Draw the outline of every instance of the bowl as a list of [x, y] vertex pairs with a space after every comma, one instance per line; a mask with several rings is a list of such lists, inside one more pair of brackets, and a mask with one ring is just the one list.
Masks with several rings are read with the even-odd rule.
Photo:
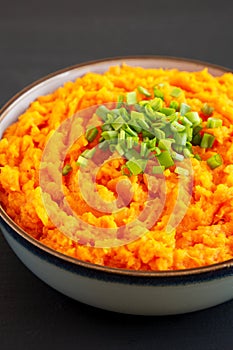
[[[58, 291], [76, 300], [99, 308], [122, 313], [142, 315], [163, 315], [184, 313], [204, 309], [224, 302], [233, 298], [233, 260], [231, 260], [213, 265], [185, 270], [151, 272], [147, 271], [138, 271], [119, 269], [101, 266], [78, 260], [53, 250], [39, 242], [24, 231], [11, 219], [1, 206], [0, 211], [1, 217], [0, 221], [2, 234], [20, 260], [39, 278]], [[2, 137], [3, 131], [10, 125], [17, 120], [18, 116], [23, 113], [30, 103], [39, 96], [50, 93], [69, 80], [74, 80], [88, 72], [102, 73], [111, 66], [120, 64], [124, 62], [129, 65], [147, 68], [176, 68], [180, 70], [197, 71], [207, 67], [212, 75], [217, 76], [229, 70], [202, 62], [168, 57], [130, 57], [109, 59], [81, 64], [58, 71], [34, 83], [23, 90], [10, 100], [2, 109], [0, 113], [0, 137]]]

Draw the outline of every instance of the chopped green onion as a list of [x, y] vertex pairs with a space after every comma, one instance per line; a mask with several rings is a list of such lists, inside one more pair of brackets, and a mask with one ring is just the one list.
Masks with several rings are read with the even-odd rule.
[[62, 175], [65, 176], [71, 171], [72, 171], [72, 168], [70, 164], [66, 164], [63, 168], [62, 171]]
[[183, 125], [188, 126], [186, 125], [192, 126], [193, 125], [191, 121], [187, 118], [184, 116], [183, 115], [180, 119]]
[[172, 139], [163, 139], [159, 140], [158, 146], [161, 150], [165, 150], [170, 151], [171, 149], [171, 144], [176, 140]]
[[187, 169], [177, 166], [175, 170], [175, 174], [176, 173], [179, 175], [188, 176], [189, 175], [189, 171]]
[[183, 132], [176, 133], [174, 134], [174, 138], [176, 142], [176, 144], [181, 146], [185, 146], [187, 141], [187, 134], [184, 130]]
[[166, 136], [164, 131], [163, 131], [158, 128], [155, 128], [154, 126], [153, 131], [153, 136], [160, 140], [161, 139], [165, 139]]
[[140, 127], [144, 130], [149, 130], [150, 128], [150, 127], [146, 121], [142, 120], [139, 119], [137, 122]]
[[98, 134], [98, 130], [95, 126], [94, 128], [92, 128], [88, 130], [87, 130], [85, 135], [86, 139], [90, 142], [94, 141], [95, 137], [96, 138]]
[[183, 149], [183, 153], [185, 158], [189, 158], [193, 157], [193, 153], [186, 147]]
[[127, 123], [126, 125], [124, 125], [123, 129], [124, 129], [126, 133], [127, 133], [131, 136], [135, 136], [136, 138], [137, 134], [134, 130], [133, 131]]
[[171, 130], [174, 132], [181, 132], [185, 130], [186, 128], [185, 126], [176, 121], [173, 121], [170, 126]]
[[215, 138], [212, 134], [204, 133], [204, 134], [201, 141], [200, 146], [202, 148], [211, 148], [213, 145]]
[[101, 125], [101, 130], [104, 131], [109, 131], [113, 130], [111, 124], [109, 123], [103, 123], [105, 124]]
[[133, 92], [128, 92], [126, 96], [127, 103], [128, 105], [132, 105], [137, 103], [137, 96], [135, 91], [131, 91]]
[[121, 144], [119, 143], [115, 145], [115, 149], [121, 157], [122, 156], [123, 156], [125, 152], [125, 151]]
[[98, 144], [100, 145], [98, 145], [99, 149], [100, 149], [104, 151], [106, 151], [108, 149], [109, 145], [109, 141], [105, 141], [107, 140], [104, 141]]
[[178, 110], [179, 106], [179, 103], [178, 102], [173, 100], [172, 102], [171, 100], [169, 107], [172, 108], [176, 110]]
[[125, 157], [129, 160], [134, 158], [135, 159], [139, 159], [140, 157], [140, 153], [139, 153], [134, 149], [129, 149], [131, 150], [127, 150], [125, 153]]
[[119, 95], [118, 97], [117, 104], [117, 108], [119, 108], [123, 105], [125, 98], [125, 96], [123, 95]]
[[86, 149], [86, 150], [82, 152], [81, 156], [82, 156], [88, 159], [91, 159], [94, 155], [96, 151], [96, 148], [91, 148], [93, 149]]
[[107, 108], [103, 105], [99, 107], [98, 108], [96, 111], [96, 115], [103, 119], [105, 121], [109, 112], [109, 109]]
[[141, 164], [143, 163], [139, 162], [139, 158], [138, 160], [134, 159], [133, 159], [126, 161], [126, 166], [133, 175], [137, 175], [141, 173], [145, 170], [145, 164]]
[[163, 103], [161, 99], [162, 98], [156, 97], [155, 98], [149, 101], [149, 104], [153, 109], [155, 111], [161, 110], [159, 109], [162, 108]]
[[220, 166], [221, 164], [222, 166], [223, 161], [221, 156], [218, 154], [216, 154], [207, 159], [207, 163], [211, 169], [214, 169]]
[[142, 86], [138, 86], [137, 88], [139, 92], [140, 93], [146, 96], [146, 97], [150, 97], [151, 95], [149, 91], [143, 87]]
[[170, 94], [171, 96], [176, 98], [180, 96], [182, 92], [183, 91], [179, 88], [175, 88], [177, 87], [173, 88], [173, 89]]
[[194, 126], [200, 124], [201, 122], [201, 120], [198, 113], [196, 112], [189, 112], [185, 114], [185, 116]]
[[165, 166], [153, 166], [152, 169], [152, 173], [155, 174], [162, 174], [164, 172], [165, 168]]
[[144, 157], [148, 156], [149, 152], [150, 152], [147, 146], [147, 143], [146, 142], [142, 142], [141, 145], [140, 150], [140, 154], [143, 158]]
[[174, 165], [174, 162], [169, 152], [167, 151], [163, 151], [165, 152], [161, 152], [158, 156], [157, 154], [157, 158], [161, 166], [165, 166], [165, 168], [166, 168], [170, 167]]
[[207, 121], [207, 128], [217, 128], [222, 126], [222, 120], [217, 118], [211, 117], [209, 117]]
[[201, 110], [205, 116], [209, 116], [213, 113], [214, 109], [214, 108], [208, 105], [208, 103], [205, 103], [202, 108]]
[[88, 159], [87, 159], [81, 155], [80, 155], [76, 163], [77, 163], [77, 165], [84, 167], [87, 165], [88, 161]]
[[173, 151], [172, 154], [172, 158], [175, 160], [179, 161], [183, 161], [184, 159], [184, 155], [178, 153]]
[[188, 105], [184, 103], [181, 103], [180, 108], [180, 112], [181, 116], [183, 116], [191, 110], [191, 107]]
[[106, 140], [110, 140], [114, 139], [118, 137], [118, 132], [114, 130], [110, 131], [112, 130], [108, 131], [105, 131], [101, 133], [101, 136]]
[[166, 115], [167, 116], [169, 116], [175, 113], [176, 111], [176, 110], [172, 108], [168, 108], [164, 107], [165, 108], [160, 108], [160, 112]]
[[154, 96], [163, 100], [164, 100], [164, 93], [159, 89], [155, 87], [154, 90]]
[[197, 133], [194, 137], [193, 135], [192, 142], [192, 144], [195, 146], [200, 146], [202, 139], [201, 135], [199, 134], [201, 133]]
[[128, 149], [132, 149], [134, 145], [134, 142], [133, 137], [128, 137], [126, 140], [127, 147]]
[[194, 136], [198, 134], [203, 128], [201, 125], [198, 125], [194, 127], [193, 130], [193, 134]]
[[122, 116], [118, 116], [120, 117], [117, 117], [111, 125], [112, 125], [112, 126], [115, 130], [119, 130], [124, 124], [125, 122]]

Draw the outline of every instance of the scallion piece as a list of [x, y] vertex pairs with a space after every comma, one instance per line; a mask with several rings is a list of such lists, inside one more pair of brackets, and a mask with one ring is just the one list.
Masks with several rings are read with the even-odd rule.
[[177, 98], [181, 95], [182, 91], [180, 88], [175, 87], [175, 89], [174, 87], [170, 94], [171, 96]]
[[170, 126], [171, 130], [174, 132], [181, 132], [185, 130], [186, 128], [185, 126], [176, 121], [173, 121]]
[[207, 121], [207, 128], [217, 128], [222, 126], [222, 120], [217, 118], [211, 117], [209, 117]]
[[135, 91], [131, 91], [133, 92], [128, 92], [126, 96], [126, 100], [128, 105], [132, 105], [137, 103], [137, 96]]
[[222, 166], [223, 161], [221, 156], [218, 154], [216, 154], [207, 159], [207, 163], [211, 169], [214, 169], [220, 166], [221, 164]]
[[98, 130], [95, 126], [94, 128], [91, 128], [86, 131], [85, 135], [86, 139], [90, 142], [94, 141], [95, 137], [96, 138], [98, 134]]
[[150, 97], [151, 95], [151, 93], [145, 88], [141, 86], [138, 86], [137, 88], [139, 92], [140, 93], [147, 97]]
[[202, 112], [205, 116], [209, 116], [213, 113], [214, 109], [214, 108], [208, 105], [208, 103], [205, 103], [202, 108], [201, 110]]
[[181, 116], [183, 116], [191, 110], [191, 107], [188, 105], [184, 103], [181, 103], [180, 108], [180, 112]]
[[66, 164], [63, 168], [62, 171], [62, 175], [65, 176], [72, 171], [72, 168], [70, 164]]
[[165, 151], [161, 152], [158, 156], [157, 154], [157, 158], [161, 166], [164, 166], [166, 168], [170, 167], [174, 165], [174, 162], [169, 152], [170, 151]]
[[125, 122], [122, 116], [118, 116], [111, 125], [115, 130], [119, 130], [124, 124]]
[[163, 174], [164, 170], [165, 170], [165, 166], [153, 166], [152, 169], [152, 173], [155, 174]]
[[154, 111], [159, 111], [160, 109], [161, 108], [162, 108], [163, 103], [161, 99], [162, 98], [156, 97], [155, 98], [149, 101], [149, 105], [151, 106]]
[[110, 112], [108, 108], [107, 108], [103, 105], [99, 107], [98, 107], [96, 111], [96, 115], [98, 116], [105, 121], [109, 112]]
[[172, 158], [175, 160], [179, 161], [183, 161], [184, 159], [184, 155], [178, 153], [174, 151], [172, 153]]
[[185, 114], [185, 117], [195, 126], [200, 124], [201, 122], [201, 120], [198, 113], [196, 112], [189, 112]]
[[154, 96], [163, 100], [164, 100], [164, 93], [159, 89], [155, 87], [154, 90]]
[[88, 149], [83, 152], [82, 152], [81, 156], [82, 156], [88, 159], [91, 159], [94, 155], [96, 151], [96, 148], [91, 148], [93, 149]]
[[204, 134], [201, 141], [200, 146], [202, 148], [211, 148], [213, 145], [215, 138], [212, 134], [204, 133]]
[[126, 166], [129, 170], [132, 175], [137, 175], [143, 172], [144, 170], [139, 161], [140, 160], [133, 159], [126, 161]]
[[179, 103], [178, 102], [173, 100], [172, 102], [171, 100], [169, 107], [172, 108], [176, 110], [178, 110], [179, 106]]
[[125, 97], [124, 95], [119, 95], [118, 98], [117, 102], [117, 106], [115, 107], [119, 108], [122, 107], [123, 103], [124, 103]]
[[188, 176], [189, 175], [189, 171], [187, 169], [177, 166], [175, 170], [175, 174], [176, 173], [179, 175]]
[[118, 137], [118, 132], [114, 130], [110, 131], [112, 130], [108, 131], [105, 131], [101, 133], [101, 136], [106, 140], [110, 140], [114, 139]]
[[169, 116], [175, 113], [177, 111], [175, 109], [171, 108], [162, 107], [161, 109], [160, 107], [160, 112], [167, 116]]
[[88, 159], [87, 159], [81, 155], [80, 155], [76, 163], [77, 163], [77, 165], [84, 167], [87, 165], [88, 161]]

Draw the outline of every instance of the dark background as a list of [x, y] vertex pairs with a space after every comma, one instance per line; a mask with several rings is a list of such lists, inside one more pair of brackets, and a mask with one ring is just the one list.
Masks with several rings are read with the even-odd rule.
[[[167, 55], [199, 59], [233, 69], [233, 27], [232, 22], [233, 10], [232, 1], [195, 1], [191, 4], [188, 0], [120, 1], [69, 1], [24, 1], [0, 1], [0, 102], [1, 106], [18, 91], [35, 80], [58, 69], [85, 61], [115, 56], [138, 55]], [[70, 348], [87, 349], [191, 349], [233, 349], [233, 301], [224, 304], [211, 309], [190, 314], [165, 317], [141, 317], [116, 314], [99, 310], [76, 302], [56, 292], [32, 275], [18, 260], [0, 234], [0, 346], [1, 350], [16, 349], [66, 349]]]

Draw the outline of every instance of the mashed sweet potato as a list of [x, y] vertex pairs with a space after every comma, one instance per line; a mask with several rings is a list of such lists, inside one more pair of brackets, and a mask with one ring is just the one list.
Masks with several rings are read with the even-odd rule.
[[[29, 234], [53, 249], [75, 258], [100, 265], [137, 270], [172, 270], [192, 268], [217, 263], [233, 258], [233, 76], [230, 72], [218, 77], [211, 76], [206, 69], [199, 72], [185, 72], [174, 70], [134, 68], [125, 65], [112, 67], [102, 75], [89, 73], [73, 82], [69, 82], [49, 95], [39, 97], [19, 118], [17, 122], [7, 128], [0, 143], [0, 172], [1, 204], [11, 218]], [[215, 142], [212, 148], [203, 148], [195, 146], [195, 153], [200, 155], [201, 160], [190, 158], [194, 179], [190, 204], [180, 224], [168, 233], [166, 228], [177, 199], [177, 175], [171, 167], [164, 171], [166, 182], [166, 200], [162, 214], [147, 234], [128, 244], [119, 247], [99, 248], [78, 243], [67, 237], [55, 226], [48, 216], [43, 204], [39, 179], [39, 170], [44, 148], [53, 133], [65, 119], [73, 115], [78, 111], [94, 105], [117, 101], [119, 95], [136, 90], [139, 100], [145, 98], [137, 90], [137, 86], [142, 86], [151, 92], [156, 84], [162, 86], [165, 102], [168, 107], [172, 99], [171, 89], [178, 87], [183, 91], [176, 99], [179, 103], [184, 102], [191, 106], [192, 110], [199, 112], [203, 119], [204, 130], [207, 130], [206, 119], [201, 110], [204, 103], [211, 105], [214, 109], [212, 116], [222, 120], [222, 127], [209, 130], [215, 137]], [[114, 213], [100, 213], [88, 205], [79, 193], [76, 174], [72, 172], [63, 178], [64, 191], [68, 201], [81, 219], [97, 227], [115, 228], [133, 220], [140, 214], [147, 196], [146, 182], [142, 174], [130, 177], [133, 193], [132, 201], [121, 211]], [[98, 192], [105, 199], [109, 201], [116, 199], [116, 182], [123, 177], [120, 167], [122, 159], [106, 163], [98, 172], [97, 181]], [[74, 164], [87, 145], [87, 141], [83, 135], [67, 155], [70, 165]], [[217, 152], [222, 156], [223, 164], [211, 170], [206, 160]], [[56, 197], [56, 182], [50, 181], [51, 191]], [[51, 179], [55, 176], [51, 171]], [[82, 126], [82, 119], [78, 121]]]

